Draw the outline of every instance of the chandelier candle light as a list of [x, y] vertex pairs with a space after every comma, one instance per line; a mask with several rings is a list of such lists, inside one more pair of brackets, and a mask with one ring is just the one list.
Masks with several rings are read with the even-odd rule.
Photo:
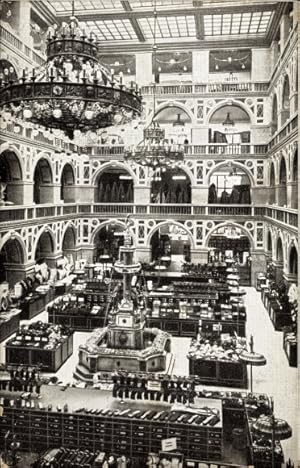
[[48, 31], [47, 46], [47, 59], [44, 65], [37, 70], [33, 69], [29, 77], [24, 69], [22, 77], [18, 80], [10, 74], [0, 81], [0, 99], [2, 115], [6, 115], [24, 119], [49, 128], [59, 129], [65, 132], [72, 139], [75, 130], [85, 132], [118, 124], [123, 124], [135, 118], [141, 113], [142, 105], [142, 97], [138, 87], [133, 81], [128, 89], [124, 84], [121, 76], [118, 81], [99, 61], [97, 57], [99, 53], [96, 38], [92, 33], [87, 37], [86, 33], [80, 29], [78, 21], [74, 16], [74, 1], [73, 10], [69, 25], [63, 23], [59, 31], [56, 25]]
[[[174, 140], [175, 139], [169, 140], [165, 138], [165, 130], [160, 127], [158, 122], [153, 119], [155, 119], [156, 101], [156, 84], [154, 81], [153, 88], [153, 116], [150, 125], [144, 129], [143, 140], [138, 145], [134, 145], [125, 150], [124, 159], [130, 162], [134, 162], [140, 165], [147, 166], [153, 169], [172, 168], [180, 166], [184, 158], [184, 145]], [[154, 62], [156, 59], [156, 53], [157, 49], [156, 40], [156, 28], [157, 20], [156, 1], [154, 4], [154, 20], [153, 37], [154, 41], [153, 48]]]

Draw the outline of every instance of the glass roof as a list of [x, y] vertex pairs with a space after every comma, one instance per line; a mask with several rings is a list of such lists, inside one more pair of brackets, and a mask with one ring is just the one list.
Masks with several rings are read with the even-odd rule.
[[268, 29], [273, 12], [271, 11], [260, 12], [238, 13], [228, 14], [204, 15], [204, 27], [206, 36], [232, 35], [265, 34]]
[[[157, 17], [156, 34], [156, 38], [160, 39], [169, 38], [192, 37], [196, 37], [196, 33], [195, 20], [194, 16], [175, 16], [165, 17], [160, 16]], [[154, 35], [153, 33], [154, 29], [154, 18], [142, 18], [138, 20], [146, 39], [153, 39]]]
[[[268, 2], [271, 7], [267, 7], [260, 2], [253, 0], [249, 3], [249, 12], [246, 7], [239, 13], [239, 5], [246, 6], [247, 2], [243, 3], [242, 0], [230, 0], [227, 4], [213, 1], [210, 8], [203, 2], [203, 15], [200, 8], [195, 8], [193, 0], [129, 0], [125, 1], [117, 0], [74, 0], [74, 10], [84, 29], [94, 32], [100, 41], [141, 41], [143, 36], [148, 41], [153, 40], [154, 19], [151, 14], [155, 4], [158, 11], [156, 33], [157, 39], [164, 41], [181, 38], [196, 39], [202, 19], [204, 24], [204, 38], [214, 38], [218, 36], [225, 38], [236, 37], [247, 38], [255, 35], [261, 37], [266, 36], [273, 18], [276, 5], [276, 0]], [[58, 16], [70, 15], [72, 4], [72, 0], [43, 0], [52, 12]], [[236, 8], [234, 8], [234, 1], [236, 1]]]

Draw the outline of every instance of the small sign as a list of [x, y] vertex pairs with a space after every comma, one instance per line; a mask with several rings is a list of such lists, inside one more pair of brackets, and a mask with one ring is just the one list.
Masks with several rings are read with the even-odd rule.
[[151, 391], [161, 391], [161, 382], [159, 381], [148, 381], [146, 387], [147, 385], [147, 389]]
[[170, 438], [162, 440], [162, 450], [166, 452], [176, 450], [177, 448], [177, 439], [175, 438]]

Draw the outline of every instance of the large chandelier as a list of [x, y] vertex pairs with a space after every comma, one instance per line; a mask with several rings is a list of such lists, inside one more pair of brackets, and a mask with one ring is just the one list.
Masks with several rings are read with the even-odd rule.
[[165, 130], [160, 127], [158, 123], [152, 120], [151, 124], [144, 131], [144, 138], [138, 145], [134, 146], [134, 145], [125, 150], [124, 157], [126, 161], [132, 162], [155, 169], [165, 167], [175, 167], [180, 165], [184, 158], [184, 145], [165, 139]]
[[33, 69], [29, 76], [23, 70], [23, 75], [18, 81], [10, 75], [5, 75], [5, 80], [0, 80], [0, 98], [2, 115], [11, 115], [50, 128], [63, 130], [71, 139], [75, 129], [83, 132], [92, 131], [113, 125], [126, 123], [140, 114], [142, 106], [140, 91], [135, 83], [131, 82], [130, 87], [126, 87], [122, 81], [122, 76], [117, 82], [114, 76], [98, 61], [98, 47], [94, 35], [87, 36], [79, 27], [78, 20], [72, 15], [69, 25], [63, 24], [59, 31], [56, 27], [49, 33], [47, 41], [47, 59], [44, 65], [38, 70]]
[[[160, 127], [158, 122], [154, 120], [155, 118], [156, 90], [156, 82], [153, 83], [153, 116], [150, 125], [144, 129], [143, 136], [143, 140], [137, 145], [133, 145], [126, 149], [124, 153], [124, 159], [129, 162], [133, 162], [140, 165], [147, 166], [153, 169], [173, 167], [173, 168], [180, 165], [184, 158], [184, 146], [179, 138], [166, 139], [165, 134], [165, 130]], [[157, 14], [156, 7], [156, 1], [154, 1], [154, 8], [153, 45], [153, 54], [154, 62], [155, 64], [157, 50], [156, 39]]]

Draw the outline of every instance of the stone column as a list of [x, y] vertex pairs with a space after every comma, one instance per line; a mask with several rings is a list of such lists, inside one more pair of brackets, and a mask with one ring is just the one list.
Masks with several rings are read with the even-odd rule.
[[192, 249], [191, 250], [191, 262], [195, 264], [207, 264], [208, 262], [208, 254], [209, 250], [207, 248], [199, 247], [200, 248]]
[[149, 186], [134, 186], [134, 203], [137, 205], [148, 205], [150, 202], [151, 204], [151, 187]]
[[280, 52], [282, 53], [283, 51], [289, 35], [289, 30], [291, 25], [291, 21], [288, 15], [283, 15], [281, 19], [280, 26]]
[[137, 262], [146, 263], [150, 263], [151, 261], [151, 248], [146, 246], [137, 246], [136, 248], [135, 255], [135, 259]]
[[208, 203], [208, 186], [204, 185], [196, 185], [191, 186], [191, 200], [193, 205], [207, 205]]
[[143, 52], [141, 53], [136, 53], [136, 81], [140, 86], [147, 85], [151, 84], [153, 82], [152, 69], [152, 52]]
[[275, 269], [275, 282], [278, 284], [283, 278], [283, 262], [277, 261], [273, 261], [273, 262]]
[[288, 205], [290, 208], [297, 209], [298, 207], [298, 182], [290, 182], [287, 187], [288, 193], [288, 198], [289, 202]]

